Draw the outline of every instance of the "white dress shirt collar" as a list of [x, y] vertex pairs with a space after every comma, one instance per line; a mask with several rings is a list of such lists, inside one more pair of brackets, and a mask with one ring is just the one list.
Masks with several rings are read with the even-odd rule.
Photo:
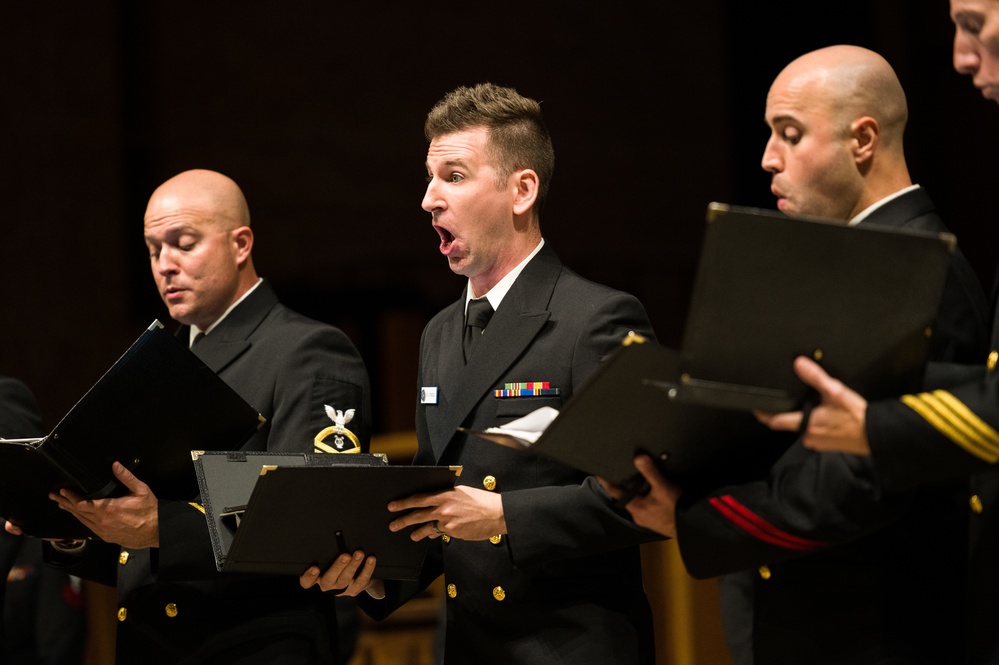
[[202, 332], [206, 335], [216, 328], [222, 321], [262, 283], [262, 278], [258, 278], [258, 281], [239, 298], [228, 307], [223, 314], [204, 331], [200, 330], [197, 326], [191, 325], [189, 333], [189, 345], [193, 344], [195, 337]]
[[[542, 239], [532, 252], [521, 262], [509, 272], [492, 288], [487, 292], [486, 297], [495, 312], [500, 304], [524, 268], [536, 255], [540, 251], [544, 244], [544, 239]], [[466, 291], [466, 296], [465, 311], [467, 312], [468, 302], [474, 298], [472, 285], [470, 279]]]
[[848, 221], [848, 226], [854, 226], [874, 212], [874, 211], [895, 199], [903, 195], [920, 188], [919, 184], [913, 184], [886, 197], [873, 204], [862, 211]]

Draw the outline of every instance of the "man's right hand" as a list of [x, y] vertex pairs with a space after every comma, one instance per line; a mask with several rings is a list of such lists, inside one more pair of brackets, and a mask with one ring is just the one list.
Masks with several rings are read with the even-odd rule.
[[843, 452], [864, 455], [871, 455], [865, 427], [867, 402], [863, 397], [826, 373], [820, 365], [807, 357], [800, 356], [794, 360], [794, 369], [799, 378], [818, 392], [821, 399], [820, 404], [813, 408], [802, 432], [803, 412], [770, 413], [756, 412], [756, 417], [760, 422], [774, 430], [799, 431], [806, 447], [825, 452]]
[[304, 589], [318, 585], [323, 592], [333, 591], [339, 596], [358, 596], [363, 590], [375, 599], [385, 598], [384, 581], [371, 579], [376, 563], [375, 557], [366, 557], [362, 551], [358, 550], [351, 555], [343, 554], [323, 573], [318, 566], [312, 566], [300, 576], [300, 584]]

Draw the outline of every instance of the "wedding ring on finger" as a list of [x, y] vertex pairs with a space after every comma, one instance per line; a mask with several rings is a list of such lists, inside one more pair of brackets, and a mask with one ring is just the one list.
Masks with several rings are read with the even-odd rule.
[[432, 524], [433, 527], [436, 534], [441, 535], [443, 534], [443, 531], [439, 528], [439, 524], [437, 520], [434, 520]]

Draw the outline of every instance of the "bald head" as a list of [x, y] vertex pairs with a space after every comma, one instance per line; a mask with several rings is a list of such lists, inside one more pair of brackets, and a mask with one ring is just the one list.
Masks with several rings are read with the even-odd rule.
[[772, 131], [761, 165], [773, 175], [771, 188], [782, 211], [848, 220], [871, 205], [911, 184], [904, 156], [902, 139], [907, 118], [907, 106], [903, 90], [891, 66], [877, 53], [860, 47], [840, 45], [813, 51], [794, 60], [775, 78], [767, 98], [766, 120]]
[[163, 212], [181, 209], [196, 210], [224, 231], [250, 225], [250, 216], [248, 206], [242, 191], [234, 181], [221, 173], [201, 169], [182, 172], [166, 181], [154, 191], [147, 206], [146, 219]]
[[813, 51], [794, 60], [775, 79], [772, 90], [782, 87], [808, 90], [814, 102], [825, 107], [830, 112], [830, 120], [845, 128], [852, 122], [865, 116], [874, 118], [880, 126], [880, 141], [883, 147], [901, 150], [902, 138], [908, 116], [905, 94], [892, 67], [882, 56], [868, 49], [849, 45], [837, 45]]
[[257, 283], [251, 256], [253, 238], [248, 207], [240, 188], [229, 178], [213, 171], [191, 170], [173, 177], [155, 190], [148, 203], [144, 220], [144, 234], [151, 261], [151, 269], [159, 291], [173, 318], [203, 331], [209, 329], [231, 305]]

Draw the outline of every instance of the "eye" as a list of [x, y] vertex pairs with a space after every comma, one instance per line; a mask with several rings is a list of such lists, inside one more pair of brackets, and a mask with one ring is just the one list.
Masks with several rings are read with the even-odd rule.
[[958, 27], [959, 29], [972, 35], [977, 35], [982, 30], [982, 22], [980, 18], [976, 17], [962, 16], [958, 22]]
[[782, 129], [780, 135], [783, 140], [791, 145], [795, 145], [798, 144], [801, 138], [801, 133], [799, 129], [795, 127], [787, 127]]
[[455, 184], [461, 182], [465, 177], [461, 174], [456, 172], [449, 175], [449, 182]]
[[183, 252], [187, 252], [193, 250], [196, 246], [198, 242], [198, 238], [190, 235], [181, 235], [176, 241], [174, 245], [177, 249]]

